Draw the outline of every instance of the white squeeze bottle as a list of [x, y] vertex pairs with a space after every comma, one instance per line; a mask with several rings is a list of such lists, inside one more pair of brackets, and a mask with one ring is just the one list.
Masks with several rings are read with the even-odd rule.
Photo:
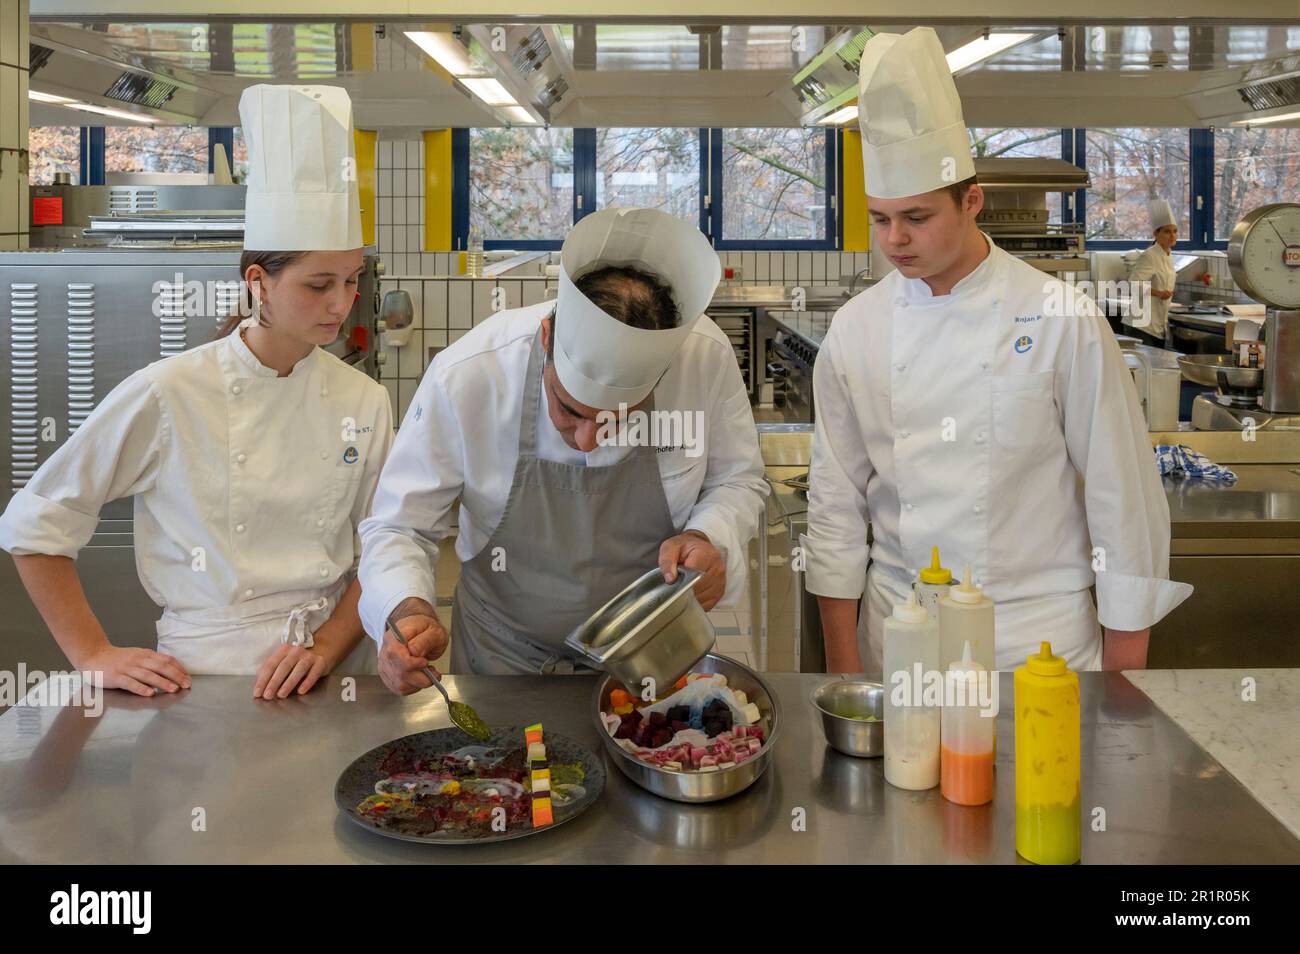
[[931, 566], [920, 570], [918, 580], [912, 585], [917, 593], [919, 603], [927, 610], [930, 620], [937, 623], [940, 599], [948, 594], [951, 585], [952, 577], [950, 570], [940, 565], [939, 547], [935, 546], [932, 550]]
[[913, 589], [905, 603], [896, 604], [891, 615], [885, 619], [883, 636], [885, 777], [890, 784], [903, 789], [923, 790], [935, 787], [940, 782], [941, 699], [942, 675], [937, 627], [920, 604]]
[[965, 565], [962, 583], [950, 587], [947, 596], [939, 601], [939, 622], [941, 659], [950, 661], [963, 658], [964, 643], [970, 642], [972, 660], [989, 671], [996, 670], [996, 658], [994, 642], [994, 603], [976, 586], [971, 584], [971, 566]]

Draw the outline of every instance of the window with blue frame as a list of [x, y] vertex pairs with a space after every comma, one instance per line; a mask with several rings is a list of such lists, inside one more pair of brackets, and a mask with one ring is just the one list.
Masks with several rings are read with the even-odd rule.
[[1152, 242], [1148, 204], [1152, 199], [1163, 198], [1169, 201], [1179, 227], [1180, 241], [1186, 242], [1191, 234], [1191, 185], [1190, 136], [1188, 128], [1091, 128], [1086, 131], [1086, 162], [1091, 184], [1087, 192], [1085, 211], [1086, 236], [1089, 241]]
[[700, 192], [700, 135], [696, 128], [604, 128], [595, 130], [595, 170], [596, 208], [626, 207], [645, 207], [654, 208], [694, 222], [699, 214]]
[[715, 160], [714, 169], [720, 180], [712, 183], [714, 243], [720, 248], [779, 246], [784, 247], [834, 247], [836, 232], [833, 209], [834, 131], [823, 128], [742, 128], [715, 130], [714, 149], [720, 148], [720, 161]]
[[[719, 249], [764, 248], [836, 248], [837, 131], [818, 128], [693, 129], [648, 127], [589, 129], [476, 129], [468, 131], [468, 220], [495, 246], [558, 247], [573, 220], [600, 207], [652, 206], [699, 222]], [[1148, 204], [1153, 197], [1168, 198], [1180, 223], [1180, 247], [1224, 246], [1233, 224], [1244, 212], [1264, 202], [1293, 201], [1300, 193], [1300, 129], [1231, 128], [1212, 130], [1177, 128], [971, 128], [972, 151], [979, 156], [1036, 156], [1068, 159], [1088, 168], [1092, 187], [1061, 204], [1049, 199], [1050, 222], [1073, 220], [1084, 222], [1090, 247], [1130, 247], [1151, 241]], [[457, 246], [463, 248], [467, 225], [456, 228]]]
[[478, 128], [470, 129], [468, 157], [469, 229], [477, 229], [486, 241], [561, 241], [573, 220], [575, 180], [574, 129], [516, 127], [512, 128]]
[[1300, 128], [1232, 127], [1214, 129], [1213, 194], [1213, 238], [1219, 245], [1227, 241], [1236, 222], [1247, 212], [1264, 204], [1300, 201]]

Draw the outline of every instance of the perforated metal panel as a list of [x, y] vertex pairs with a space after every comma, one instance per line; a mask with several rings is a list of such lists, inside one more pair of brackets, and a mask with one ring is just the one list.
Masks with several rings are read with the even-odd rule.
[[8, 368], [10, 379], [9, 462], [8, 496], [25, 486], [39, 464], [38, 439], [39, 435], [38, 402], [38, 363], [39, 359], [37, 309], [38, 293], [37, 284], [32, 282], [9, 282], [9, 307], [10, 315]]

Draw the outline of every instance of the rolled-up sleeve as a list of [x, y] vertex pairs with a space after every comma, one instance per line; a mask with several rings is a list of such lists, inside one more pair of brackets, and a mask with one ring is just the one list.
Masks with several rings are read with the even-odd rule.
[[807, 590], [815, 595], [856, 600], [863, 592], [868, 561], [868, 514], [865, 490], [873, 472], [852, 400], [853, 389], [840, 368], [837, 330], [833, 322], [814, 365], [814, 406], [816, 410], [811, 462], [807, 533], [802, 538]]
[[93, 536], [104, 504], [150, 490], [157, 479], [169, 430], [161, 399], [148, 376], [148, 368], [132, 374], [104, 398], [82, 424], [13, 497], [0, 519], [0, 548], [16, 556], [40, 554], [74, 558]]
[[727, 585], [720, 605], [736, 605], [743, 601], [748, 573], [748, 544], [758, 530], [767, 492], [763, 466], [752, 409], [737, 365], [728, 351], [717, 398], [710, 410], [709, 442], [706, 474], [697, 500], [683, 529], [702, 531], [723, 554], [727, 563]]
[[1192, 585], [1169, 580], [1170, 520], [1168, 506], [1132, 378], [1115, 338], [1091, 300], [1079, 294], [1067, 342], [1058, 355], [1057, 398], [1063, 411], [1066, 446], [1072, 462], [1083, 478], [1086, 516], [1093, 552], [1099, 620], [1105, 628], [1129, 631], [1149, 628], [1192, 594]]
[[436, 363], [425, 375], [400, 428], [375, 489], [370, 515], [360, 523], [361, 555], [359, 574], [362, 592], [358, 610], [368, 635], [382, 643], [386, 617], [405, 599], [416, 596], [436, 607], [435, 567], [439, 554], [438, 543], [450, 533], [452, 508], [464, 484], [464, 441], [458, 416], [439, 379]]

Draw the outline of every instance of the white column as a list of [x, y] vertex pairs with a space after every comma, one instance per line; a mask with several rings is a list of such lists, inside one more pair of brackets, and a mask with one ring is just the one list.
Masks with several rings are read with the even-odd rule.
[[26, 249], [29, 245], [30, 215], [27, 162], [29, 112], [28, 107], [28, 83], [29, 49], [28, 28], [29, 0], [0, 0], [0, 250]]

